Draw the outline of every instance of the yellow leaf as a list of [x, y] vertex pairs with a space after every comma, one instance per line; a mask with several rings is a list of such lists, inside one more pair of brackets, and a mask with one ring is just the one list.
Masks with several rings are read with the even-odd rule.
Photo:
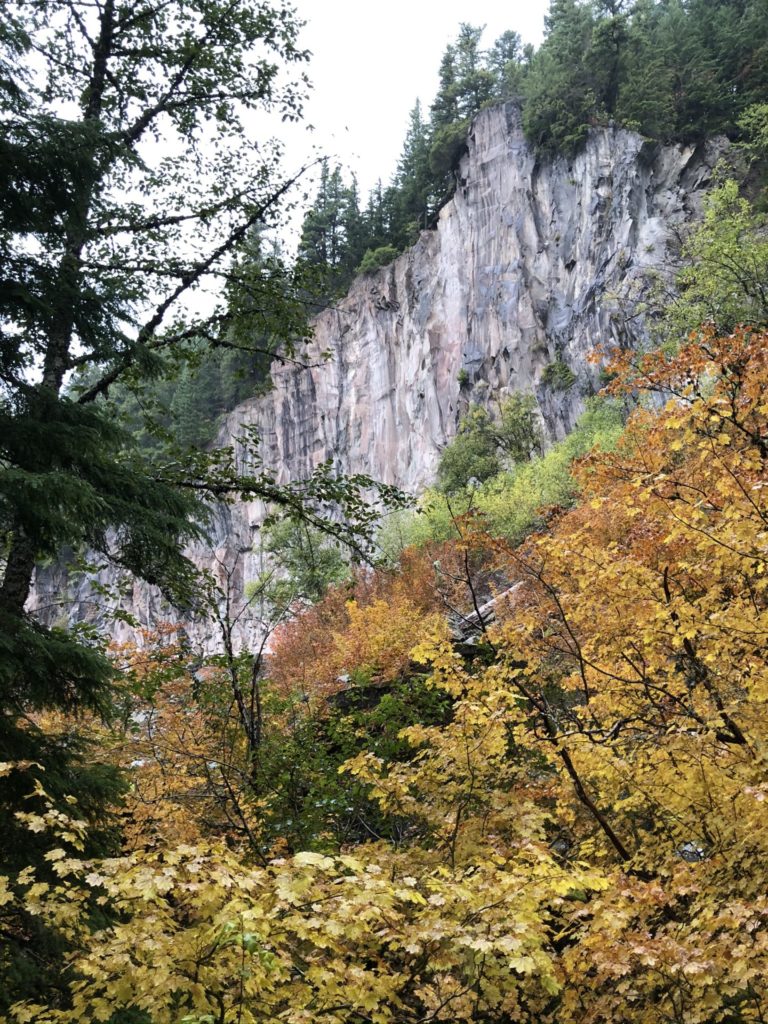
[[305, 851], [299, 853], [294, 856], [293, 860], [296, 865], [301, 866], [307, 865], [312, 866], [316, 866], [324, 870], [328, 870], [334, 867], [334, 860], [322, 854], [310, 851]]

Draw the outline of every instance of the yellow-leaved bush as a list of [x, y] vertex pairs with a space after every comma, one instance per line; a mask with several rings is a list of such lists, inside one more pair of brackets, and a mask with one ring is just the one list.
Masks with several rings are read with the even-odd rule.
[[[366, 1020], [384, 1022], [421, 1019], [427, 1013], [443, 1019], [471, 1019], [477, 1005], [496, 1012], [519, 1013], [522, 1005], [543, 1007], [559, 987], [549, 938], [550, 924], [565, 901], [603, 883], [594, 872], [557, 864], [544, 844], [530, 837], [513, 860], [488, 850], [479, 862], [449, 869], [436, 854], [399, 854], [373, 846], [349, 856], [301, 853], [263, 868], [245, 866], [237, 854], [222, 845], [185, 846], [87, 865], [63, 856], [59, 884], [40, 886], [31, 877], [20, 887], [27, 909], [62, 927], [80, 948], [71, 960], [72, 1005], [67, 1009], [17, 1004], [12, 1019], [19, 1021], [109, 1020], [116, 1009], [129, 1007], [160, 1023], [195, 1020], [300, 1022]], [[86, 913], [72, 917], [85, 889], [110, 911], [114, 923], [93, 933]]]
[[[620, 360], [614, 393], [652, 391], [669, 399], [635, 411], [617, 451], [587, 456], [578, 469], [582, 503], [520, 548], [474, 534], [506, 588], [474, 657], [435, 619], [411, 655], [452, 703], [446, 721], [406, 729], [412, 756], [391, 760], [362, 751], [344, 766], [401, 825], [397, 844], [373, 840], [332, 854], [301, 853], [252, 867], [233, 849], [207, 842], [135, 852], [124, 858], [85, 864], [62, 843], [50, 853], [59, 881], [43, 884], [31, 875], [0, 881], [0, 916], [17, 902], [64, 929], [71, 942], [71, 1006], [16, 1005], [14, 1021], [103, 1021], [128, 1008], [139, 1022], [308, 1022], [420, 1024], [426, 1022], [594, 1024], [758, 1024], [768, 1016], [768, 769], [766, 743], [768, 732], [768, 336], [743, 330], [723, 339], [703, 334], [677, 355]], [[363, 648], [367, 621], [360, 610], [346, 608], [346, 651]], [[385, 657], [385, 617], [374, 601], [369, 605], [377, 660]], [[86, 909], [95, 898], [103, 909], [103, 922]]]

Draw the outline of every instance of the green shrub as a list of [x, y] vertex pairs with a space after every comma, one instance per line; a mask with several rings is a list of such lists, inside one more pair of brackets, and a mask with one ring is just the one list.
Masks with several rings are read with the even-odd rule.
[[533, 395], [518, 392], [501, 401], [498, 412], [498, 417], [493, 426], [493, 435], [498, 449], [502, 451], [506, 458], [516, 463], [528, 461], [533, 455], [541, 452], [542, 443], [537, 404]]
[[759, 327], [768, 323], [768, 292], [765, 283], [768, 278], [768, 238], [765, 233], [766, 218], [756, 213], [749, 201], [741, 196], [736, 180], [728, 179], [710, 192], [704, 203], [704, 218], [683, 245], [682, 256], [685, 264], [677, 277], [678, 296], [666, 306], [659, 324], [659, 335], [668, 343], [678, 343], [705, 323], [724, 335], [731, 332], [738, 323]]
[[598, 397], [591, 400], [572, 433], [562, 441], [554, 445], [544, 455], [497, 474], [471, 492], [465, 488], [448, 495], [435, 489], [425, 492], [416, 511], [401, 512], [391, 516], [379, 536], [379, 545], [385, 558], [394, 563], [404, 547], [449, 539], [456, 536], [455, 516], [459, 516], [472, 507], [482, 514], [490, 533], [517, 543], [541, 524], [540, 510], [547, 506], [572, 504], [578, 498], [578, 489], [571, 472], [573, 462], [594, 447], [610, 450], [615, 446], [623, 430], [623, 412], [620, 403]]
[[542, 524], [540, 510], [549, 506], [568, 506], [577, 500], [578, 489], [571, 472], [574, 461], [596, 446], [608, 451], [615, 446], [623, 429], [623, 415], [619, 403], [593, 399], [574, 430], [567, 438], [556, 444], [542, 457], [515, 467], [511, 472], [503, 473], [488, 482], [476, 496], [476, 507], [485, 517], [490, 532], [516, 543]]
[[359, 265], [356, 269], [356, 273], [363, 274], [372, 273], [384, 266], [390, 264], [399, 254], [398, 250], [392, 245], [387, 245], [372, 249], [367, 249]]
[[557, 391], [563, 391], [569, 389], [576, 380], [576, 376], [570, 368], [563, 360], [558, 358], [553, 362], [547, 365], [544, 369], [542, 376], [543, 383], [548, 386]]
[[501, 402], [496, 417], [480, 406], [473, 405], [462, 419], [456, 437], [446, 446], [439, 463], [437, 479], [439, 489], [447, 493], [453, 493], [467, 486], [470, 480], [480, 483], [499, 473], [507, 462], [525, 462], [542, 448], [536, 401], [532, 395], [516, 393]]
[[438, 469], [438, 487], [446, 493], [453, 493], [467, 486], [471, 479], [481, 482], [497, 474], [501, 469], [491, 416], [484, 408], [474, 405], [461, 420], [456, 437], [447, 445], [442, 454]]

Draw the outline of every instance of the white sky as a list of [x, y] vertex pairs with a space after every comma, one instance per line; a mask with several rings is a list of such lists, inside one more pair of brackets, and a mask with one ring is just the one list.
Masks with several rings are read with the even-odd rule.
[[[455, 39], [461, 22], [486, 26], [482, 44], [489, 47], [504, 30], [517, 30], [525, 43], [540, 43], [548, 0], [502, 3], [497, 0], [441, 0], [430, 4], [421, 0], [391, 0], [378, 4], [356, 0], [293, 0], [300, 17], [307, 22], [299, 42], [313, 53], [307, 70], [314, 87], [305, 109], [304, 128], [290, 133], [287, 167], [301, 163], [311, 144], [357, 174], [363, 198], [380, 177], [386, 185], [393, 175], [407, 127], [409, 113], [418, 96], [427, 111], [437, 89], [439, 64], [446, 46]], [[306, 125], [315, 126], [309, 138]]]

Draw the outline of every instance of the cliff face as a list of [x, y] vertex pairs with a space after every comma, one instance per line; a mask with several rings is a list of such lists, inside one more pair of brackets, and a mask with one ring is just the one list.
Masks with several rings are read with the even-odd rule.
[[[654, 272], [668, 270], [679, 231], [697, 214], [717, 149], [651, 146], [635, 134], [619, 129], [594, 130], [585, 151], [572, 161], [537, 162], [522, 135], [518, 108], [510, 104], [483, 112], [473, 126], [456, 196], [442, 211], [437, 231], [425, 231], [415, 246], [385, 269], [356, 279], [345, 299], [316, 319], [309, 370], [277, 365], [272, 394], [242, 404], [228, 418], [222, 437], [235, 435], [243, 422], [258, 427], [266, 463], [278, 468], [282, 480], [297, 479], [329, 457], [342, 467], [417, 491], [432, 480], [440, 450], [455, 432], [462, 406], [513, 390], [534, 390], [550, 435], [560, 437], [570, 429], [594, 383], [585, 357], [597, 343], [633, 345], [646, 336], [640, 308]], [[578, 382], [563, 395], [542, 383], [546, 366], [560, 359], [576, 373]]]
[[[415, 246], [381, 271], [357, 278], [345, 298], [315, 320], [313, 345], [301, 358], [310, 368], [275, 364], [272, 392], [242, 404], [225, 420], [219, 440], [230, 444], [246, 426], [255, 427], [261, 439], [261, 456], [283, 482], [302, 478], [329, 458], [340, 471], [363, 473], [416, 492], [432, 481], [441, 449], [454, 434], [463, 408], [517, 390], [535, 392], [549, 436], [562, 437], [571, 427], [596, 384], [596, 371], [585, 359], [596, 343], [638, 345], [647, 335], [642, 309], [655, 273], [669, 274], [680, 231], [697, 216], [719, 147], [661, 147], [623, 129], [594, 129], [584, 151], [571, 161], [538, 162], [522, 135], [519, 110], [509, 103], [480, 113], [472, 128], [454, 199], [441, 212], [437, 230], [423, 232]], [[234, 594], [259, 571], [250, 550], [264, 510], [256, 503], [220, 509], [212, 525], [210, 546], [194, 550], [194, 558], [220, 576], [231, 569]], [[152, 620], [160, 613], [155, 597], [137, 584], [126, 600], [141, 621]], [[577, 377], [571, 387], [560, 391], [546, 383], [548, 365], [562, 360]], [[76, 592], [68, 614], [77, 619], [86, 614], [87, 592]], [[41, 606], [51, 600], [52, 579], [41, 578], [36, 598]]]

